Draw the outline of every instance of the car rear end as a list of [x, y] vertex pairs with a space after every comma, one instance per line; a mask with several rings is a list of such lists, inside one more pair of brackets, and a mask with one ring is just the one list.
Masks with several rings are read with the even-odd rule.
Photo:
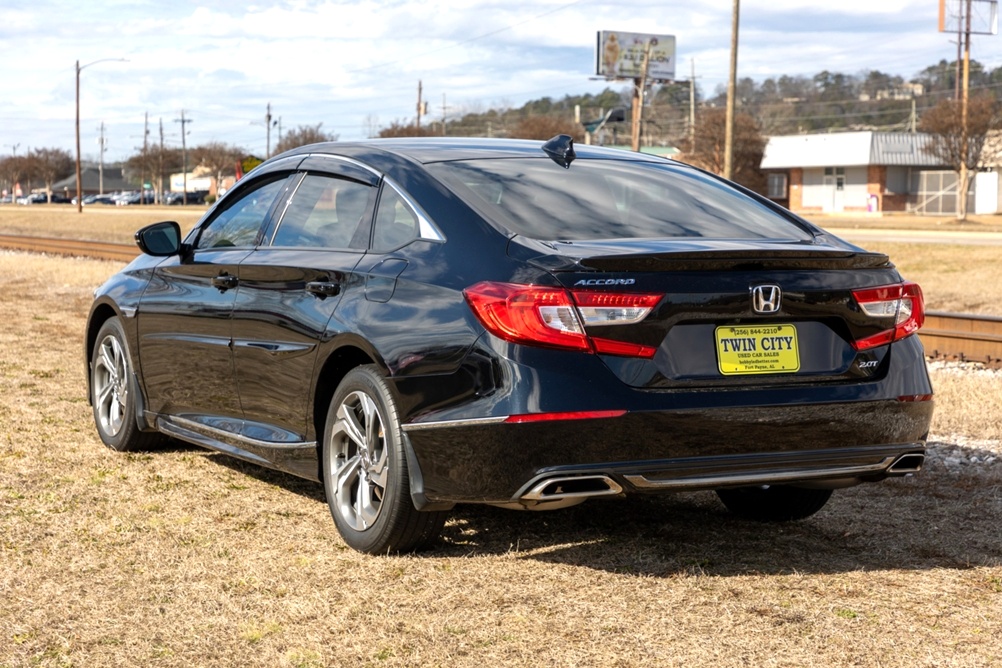
[[[932, 393], [917, 332], [925, 316], [920, 287], [903, 279], [884, 255], [866, 252], [697, 170], [664, 162], [600, 160], [577, 160], [565, 171], [544, 160], [442, 165], [441, 178], [509, 234], [508, 255], [519, 263], [516, 274], [477, 282], [465, 289], [466, 300], [485, 331], [473, 355], [492, 360], [490, 387], [469, 403], [420, 416], [404, 427], [421, 466], [425, 496], [434, 500], [479, 501], [525, 507], [558, 507], [586, 498], [627, 493], [779, 485], [830, 489], [919, 471], [932, 412]], [[458, 465], [473, 458], [480, 467]]]

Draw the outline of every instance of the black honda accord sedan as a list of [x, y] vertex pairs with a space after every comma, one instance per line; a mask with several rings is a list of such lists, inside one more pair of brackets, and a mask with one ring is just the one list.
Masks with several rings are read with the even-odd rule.
[[434, 540], [455, 503], [481, 503], [517, 509], [558, 509], [595, 497], [710, 489], [732, 513], [758, 520], [799, 520], [820, 510], [834, 489], [919, 471], [934, 403], [917, 331], [925, 316], [920, 286], [903, 279], [886, 256], [851, 245], [749, 191], [685, 164], [637, 153], [577, 145], [561, 135], [547, 142], [474, 139], [409, 139], [309, 145], [270, 159], [241, 180], [183, 238], [176, 222], [155, 223], [136, 233], [142, 254], [97, 291], [86, 330], [89, 395], [101, 440], [116, 451], [148, 447], [166, 435], [322, 483], [338, 530], [348, 545], [369, 554], [418, 549]]

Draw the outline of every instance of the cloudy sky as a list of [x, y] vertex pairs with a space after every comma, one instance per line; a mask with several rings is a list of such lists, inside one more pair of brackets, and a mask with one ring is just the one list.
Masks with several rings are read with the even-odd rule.
[[[81, 138], [84, 158], [98, 158], [98, 126], [105, 124], [109, 161], [128, 157], [143, 143], [144, 115], [148, 114], [151, 141], [159, 141], [161, 120], [167, 145], [181, 145], [181, 112], [185, 112], [188, 146], [219, 140], [264, 155], [267, 136], [264, 121], [268, 103], [283, 130], [317, 123], [343, 140], [362, 139], [395, 121], [410, 122], [414, 116], [419, 79], [433, 119], [457, 114], [503, 106], [518, 107], [528, 100], [625, 88], [626, 83], [594, 80], [596, 32], [606, 30], [676, 35], [678, 78], [688, 78], [693, 62], [700, 91], [711, 95], [728, 77], [731, 0], [632, 0], [623, 4], [590, 0], [301, 0], [193, 2], [189, 0], [34, 0], [6, 6], [0, 16], [0, 156], [45, 146], [73, 150], [75, 62], [81, 63]], [[937, 0], [841, 0], [835, 4], [806, 0], [743, 0], [742, 5], [738, 75], [759, 80], [784, 74], [811, 76], [824, 69], [852, 74], [871, 69], [910, 77], [927, 66], [956, 56], [955, 36], [937, 32]], [[971, 55], [989, 68], [1002, 65], [1002, 37], [975, 36]]]

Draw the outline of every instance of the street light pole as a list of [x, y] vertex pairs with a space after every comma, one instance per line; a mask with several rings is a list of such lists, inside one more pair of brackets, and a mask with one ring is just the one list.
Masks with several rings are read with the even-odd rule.
[[80, 129], [80, 72], [87, 67], [98, 63], [107, 61], [128, 62], [126, 58], [108, 58], [91, 62], [81, 66], [78, 59], [75, 64], [76, 86], [75, 97], [76, 107], [75, 128], [76, 150], [76, 184], [77, 206], [78, 213], [82, 213], [82, 199]]
[[80, 73], [81, 69], [79, 60], [77, 60], [75, 69], [76, 75], [76, 113], [75, 126], [76, 148], [76, 162], [75, 166], [76, 174], [76, 185], [77, 205], [78, 213], [82, 213], [81, 161], [80, 134]]

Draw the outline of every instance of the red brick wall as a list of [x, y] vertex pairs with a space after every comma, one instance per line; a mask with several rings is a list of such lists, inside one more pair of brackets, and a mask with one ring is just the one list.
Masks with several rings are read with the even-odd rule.
[[789, 171], [788, 178], [788, 187], [789, 209], [794, 212], [802, 210], [802, 206], [803, 168], [794, 168]]

